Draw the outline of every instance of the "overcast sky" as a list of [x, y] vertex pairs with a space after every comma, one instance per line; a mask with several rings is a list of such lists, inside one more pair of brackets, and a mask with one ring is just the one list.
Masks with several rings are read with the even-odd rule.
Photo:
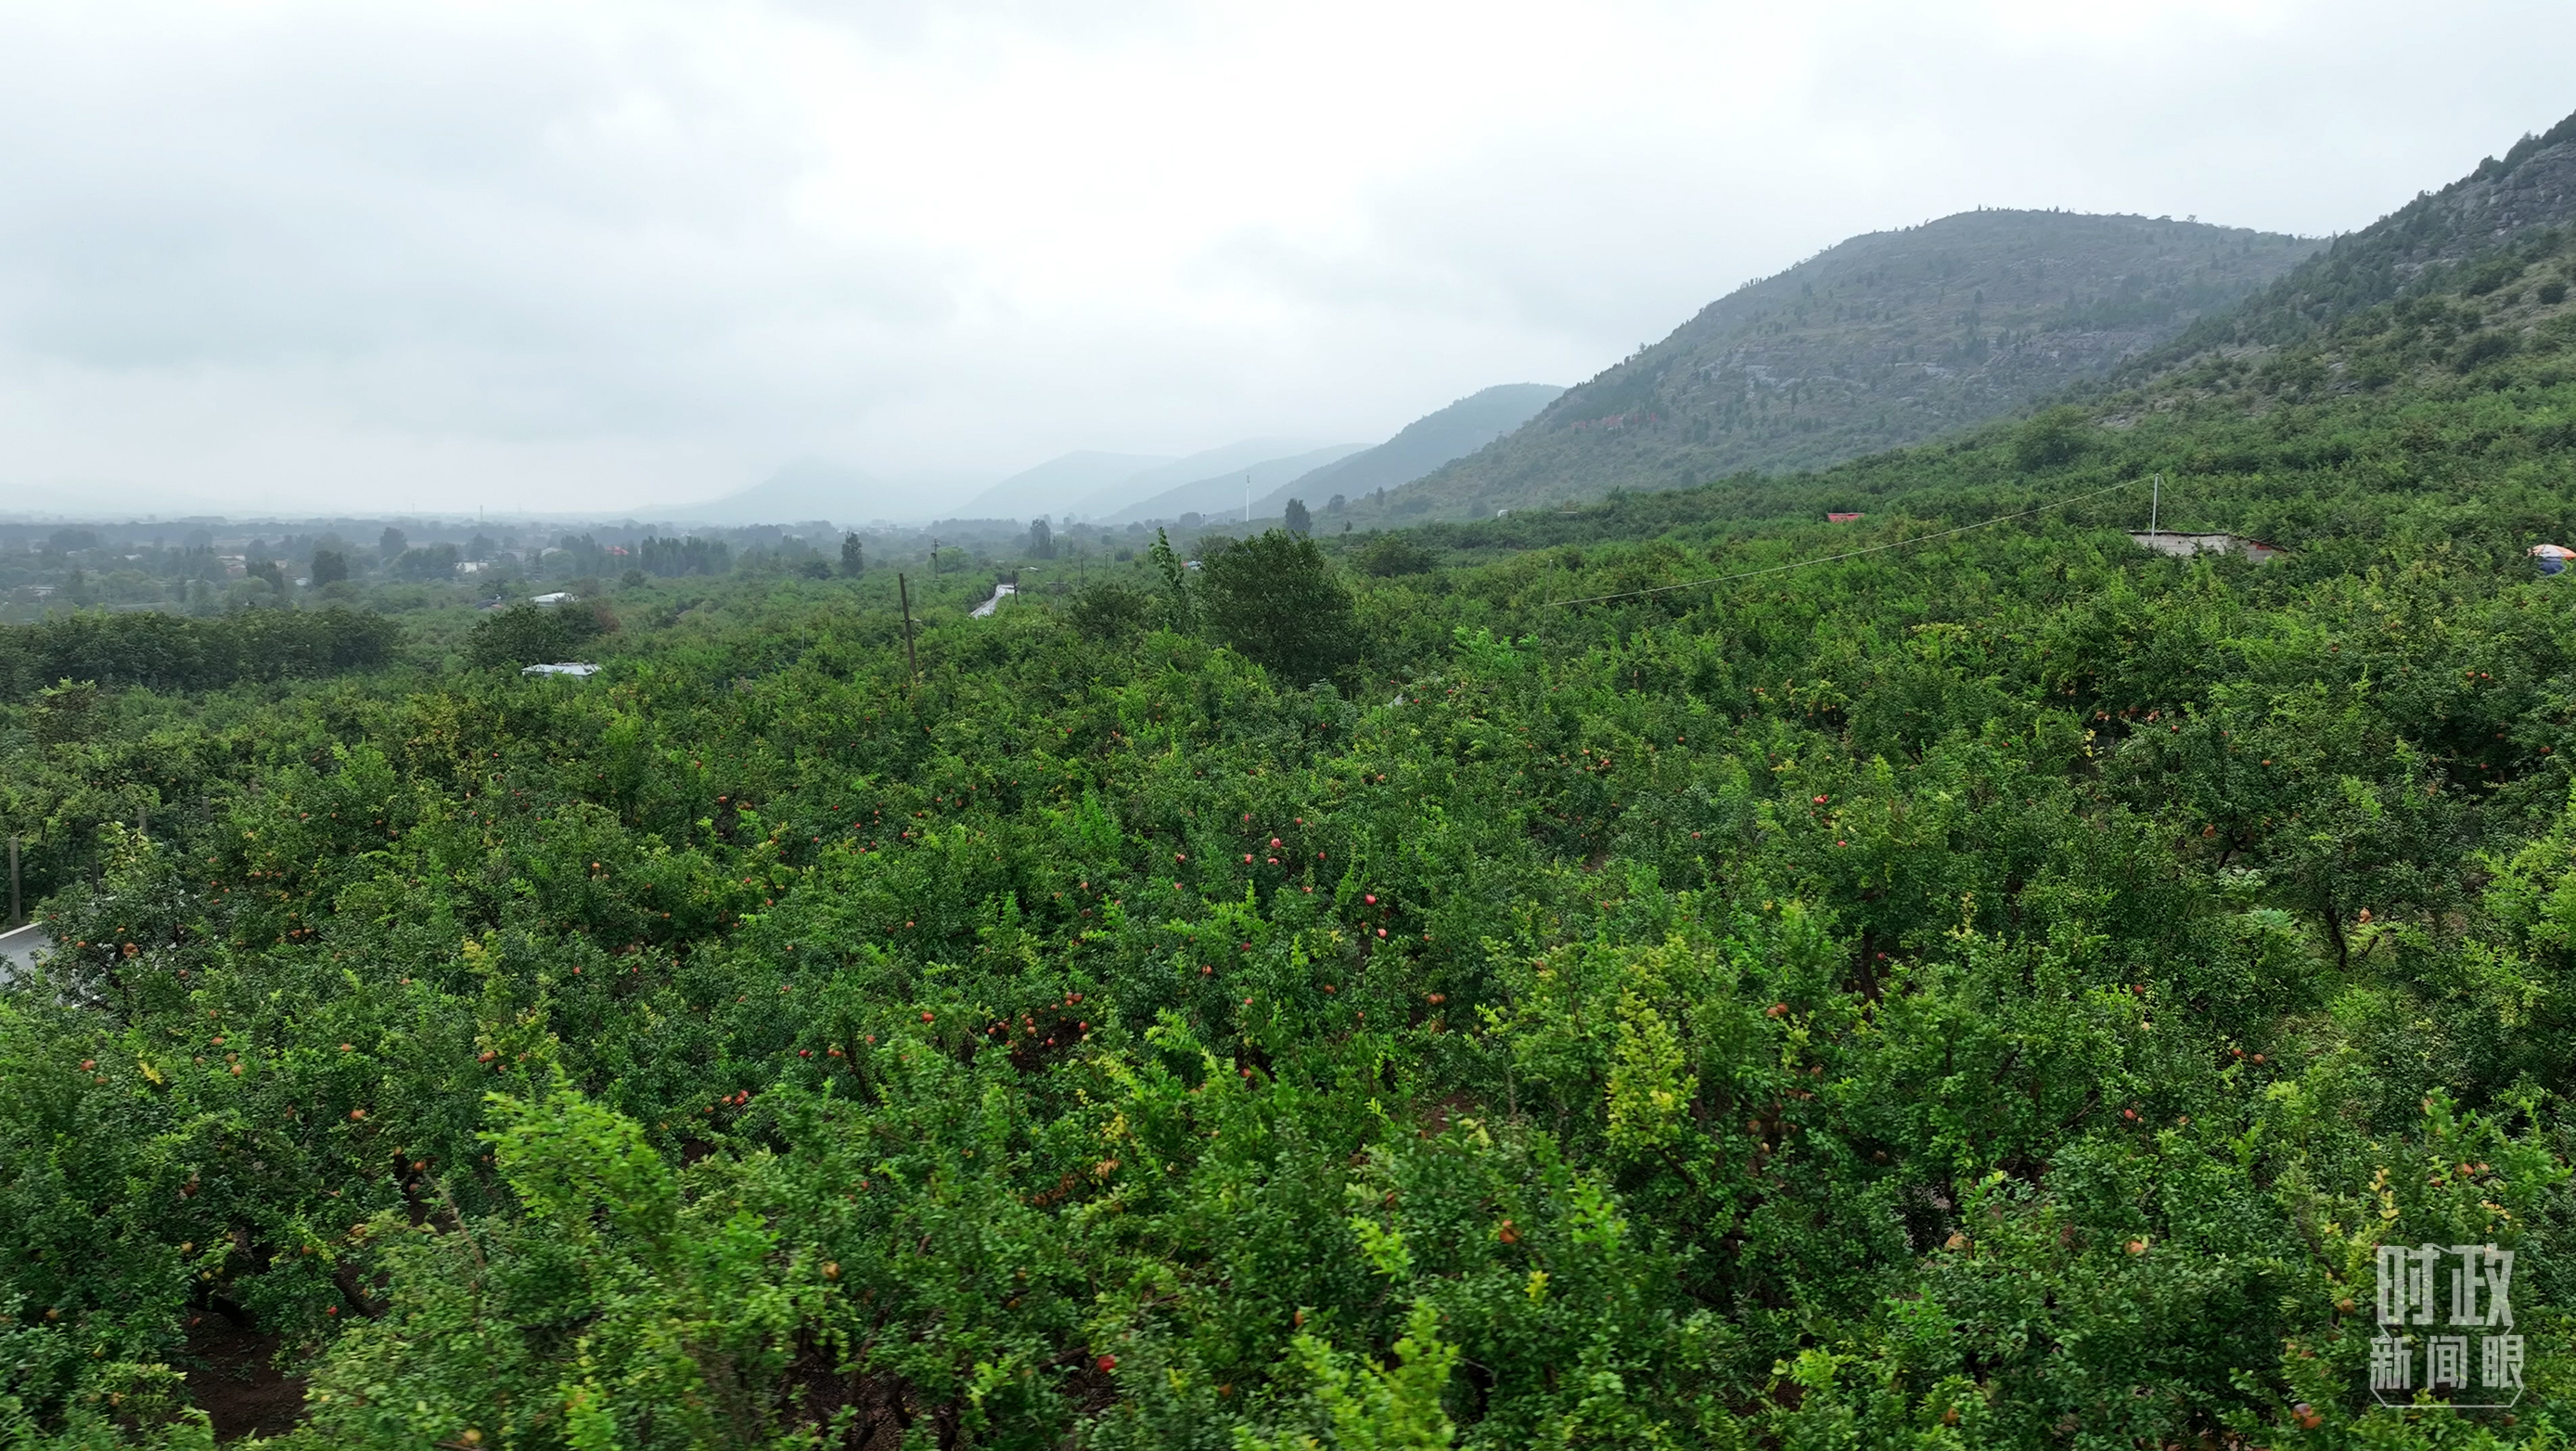
[[1184, 453], [1252, 434], [1366, 442], [1485, 384], [1582, 380], [1726, 291], [1843, 238], [1986, 204], [2163, 214], [2312, 234], [2354, 229], [2576, 108], [2576, 4], [2273, 0], [2160, 3], [1221, 3], [968, 0], [964, 3], [122, 3], [0, 4], [0, 510], [22, 503], [266, 509], [624, 509], [720, 496], [808, 455], [898, 479], [925, 511], [1066, 449]]

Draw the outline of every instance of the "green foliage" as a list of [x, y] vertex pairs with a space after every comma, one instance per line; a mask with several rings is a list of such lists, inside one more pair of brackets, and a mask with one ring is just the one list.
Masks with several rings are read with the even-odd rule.
[[1114, 579], [1087, 586], [1073, 597], [1067, 609], [1067, 622], [1085, 638], [1102, 643], [1123, 642], [1143, 633], [1153, 621], [1156, 601], [1142, 590]]
[[[2201, 361], [2088, 409], [1802, 479], [1726, 483], [1385, 538], [1447, 565], [1348, 577], [1284, 530], [1183, 562], [1165, 542], [1062, 604], [968, 619], [986, 579], [947, 573], [915, 596], [922, 674], [908, 670], [890, 570], [821, 588], [779, 570], [629, 587], [606, 680], [565, 691], [495, 670], [183, 673], [169, 623], [15, 636], [0, 797], [62, 949], [0, 1001], [0, 1431], [29, 1446], [195, 1444], [240, 1429], [202, 1377], [226, 1326], [259, 1331], [310, 1387], [295, 1446], [2428, 1446], [2559, 1447], [2570, 1423], [2576, 948], [2576, 616], [2522, 550], [2571, 535], [2572, 327], [2537, 296], [2541, 259], [2476, 300], [2462, 270], [2263, 357]], [[2510, 1247], [2530, 1383], [2513, 1417], [2380, 1408], [2365, 1388], [2381, 1244]], [[2234, 530], [2286, 546], [2275, 561], [2154, 555], [2126, 538], [2159, 471], [2167, 527]], [[503, 627], [460, 611], [421, 616], [406, 650], [436, 659]], [[2491, 331], [2522, 341], [2459, 372], [2462, 344]], [[1328, 684], [1295, 660], [1336, 641], [1350, 652]], [[97, 668], [36, 675], [67, 639]]]
[[1313, 540], [1274, 528], [1257, 537], [1209, 554], [1203, 561], [1202, 584], [1207, 625], [1221, 641], [1292, 682], [1327, 681], [1357, 658], [1358, 644], [1350, 594]]
[[213, 690], [241, 681], [272, 681], [373, 669], [392, 660], [401, 629], [386, 617], [336, 607], [306, 611], [259, 610], [197, 620], [149, 612], [63, 615], [29, 626], [0, 626], [0, 701], [21, 701], [52, 683], [71, 678], [110, 688], [136, 686], [160, 690]]
[[2020, 471], [2033, 473], [2059, 468], [2080, 458], [2090, 444], [2094, 420], [2081, 408], [2063, 406], [2043, 411], [2021, 425], [2013, 441], [2013, 461]]
[[[423, 582], [453, 578], [460, 559], [459, 551], [454, 544], [440, 543], [423, 548], [407, 549], [387, 560], [386, 571], [393, 578], [406, 581]], [[399, 531], [387, 530], [388, 535], [398, 535]]]
[[1174, 629], [1186, 632], [1194, 630], [1199, 622], [1198, 591], [1193, 585], [1186, 564], [1171, 547], [1165, 530], [1159, 528], [1146, 558], [1161, 587], [1159, 602], [1164, 621]]
[[1414, 539], [1404, 534], [1387, 534], [1374, 539], [1358, 553], [1354, 563], [1365, 574], [1382, 578], [1425, 573], [1436, 567], [1437, 557]]
[[532, 1103], [494, 1094], [491, 1130], [482, 1133], [519, 1212], [461, 1219], [446, 1205], [448, 1234], [422, 1236], [398, 1215], [382, 1214], [358, 1227], [386, 1267], [388, 1314], [352, 1326], [311, 1390], [310, 1434], [328, 1446], [394, 1448], [436, 1443], [648, 1448], [770, 1445], [789, 1403], [783, 1374], [796, 1357], [795, 1332], [817, 1312], [822, 1279], [812, 1265], [784, 1261], [760, 1213], [782, 1187], [755, 1165], [721, 1183], [701, 1174], [690, 1193], [632, 1121], [559, 1089]]
[[1326, 1445], [1341, 1451], [1415, 1451], [1419, 1448], [1444, 1448], [1453, 1444], [1455, 1429], [1442, 1407], [1442, 1395], [1458, 1358], [1458, 1350], [1439, 1339], [1437, 1311], [1427, 1302], [1415, 1301], [1404, 1333], [1394, 1344], [1395, 1366], [1386, 1369], [1336, 1353], [1327, 1341], [1302, 1332], [1292, 1339], [1289, 1351], [1311, 1382], [1320, 1435], [1266, 1436], [1239, 1429], [1236, 1444], [1240, 1451], [1300, 1451]]
[[510, 667], [570, 660], [605, 630], [607, 622], [596, 607], [578, 603], [542, 606], [520, 602], [491, 613], [475, 625], [466, 640], [467, 658], [478, 667]]
[[648, 536], [640, 542], [638, 550], [639, 569], [646, 575], [665, 578], [723, 574], [730, 566], [730, 548], [723, 540], [699, 538], [695, 536], [667, 538]]

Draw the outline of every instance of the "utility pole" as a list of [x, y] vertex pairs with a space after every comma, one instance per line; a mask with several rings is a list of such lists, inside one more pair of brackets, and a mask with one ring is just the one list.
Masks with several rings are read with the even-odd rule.
[[1252, 495], [1252, 475], [1248, 472], [1246, 476], [1245, 489], [1245, 503], [1244, 522], [1248, 525], [1251, 519]]
[[908, 667], [912, 681], [917, 684], [919, 675], [915, 650], [913, 621], [909, 610], [908, 581], [905, 575], [899, 572], [898, 576], [899, 596], [901, 600]]
[[2151, 543], [2157, 537], [2160, 512], [2161, 473], [2155, 475], [2151, 488], [2151, 516], [2150, 533]]

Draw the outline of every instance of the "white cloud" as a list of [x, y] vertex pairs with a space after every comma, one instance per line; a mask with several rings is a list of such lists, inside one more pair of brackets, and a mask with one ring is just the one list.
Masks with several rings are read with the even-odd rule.
[[2353, 228], [2559, 116], [2576, 11], [2544, 5], [2249, 4], [1364, 4], [444, 4], [198, 3], [19, 5], [0, 12], [0, 482], [134, 486], [274, 506], [615, 507], [720, 494], [802, 454], [961, 487], [1075, 446], [1179, 452], [1254, 433], [1369, 438], [1490, 382], [1579, 380], [1731, 287], [1849, 235], [1987, 203], [2139, 211], [2310, 232]]

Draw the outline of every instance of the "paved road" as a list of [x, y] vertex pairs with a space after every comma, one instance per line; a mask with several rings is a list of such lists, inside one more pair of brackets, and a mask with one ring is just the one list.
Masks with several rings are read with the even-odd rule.
[[32, 966], [38, 949], [52, 945], [40, 927], [32, 925], [0, 934], [0, 982], [14, 977], [17, 972]]

